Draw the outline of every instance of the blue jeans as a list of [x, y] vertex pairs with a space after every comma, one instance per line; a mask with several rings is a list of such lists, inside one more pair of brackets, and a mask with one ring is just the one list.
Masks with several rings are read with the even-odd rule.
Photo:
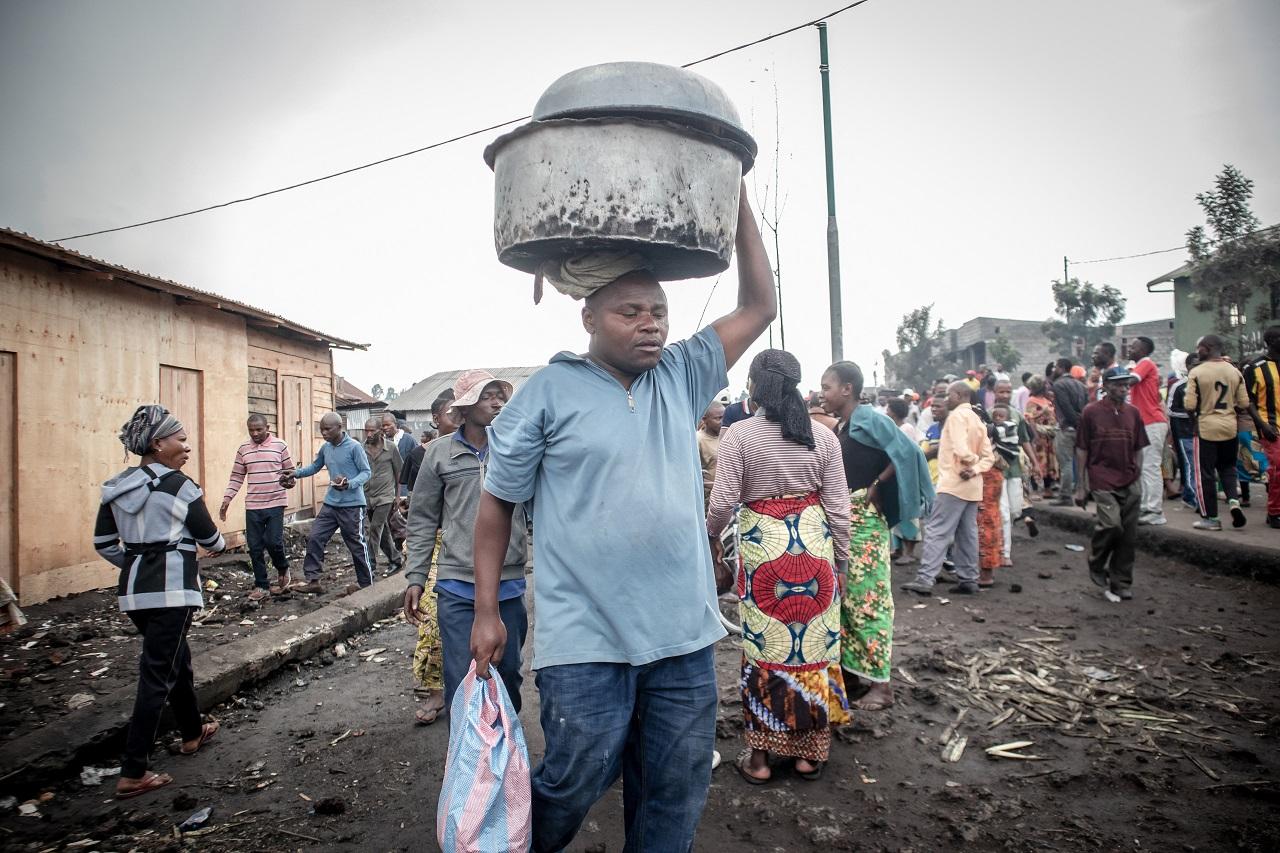
[[[470, 640], [474, 617], [474, 602], [437, 587], [437, 618], [441, 641], [441, 650], [446, 710], [450, 707], [455, 692], [468, 671], [472, 660]], [[527, 634], [528, 620], [523, 596], [498, 602], [500, 617], [506, 629], [507, 640], [501, 661], [495, 665], [516, 711], [521, 710], [521, 651]]]
[[616, 663], [585, 663], [547, 667], [536, 671], [546, 748], [543, 762], [534, 770], [532, 780], [533, 850], [537, 853], [560, 851], [572, 841], [590, 809], [621, 775], [623, 782], [626, 853], [681, 853], [690, 851], [709, 789], [717, 704], [713, 646], [701, 650], [639, 666]]
[[278, 574], [288, 573], [288, 561], [284, 547], [283, 532], [283, 506], [263, 509], [247, 509], [245, 537], [251, 561], [256, 587], [268, 590], [269, 584], [267, 576], [265, 556], [269, 554]]

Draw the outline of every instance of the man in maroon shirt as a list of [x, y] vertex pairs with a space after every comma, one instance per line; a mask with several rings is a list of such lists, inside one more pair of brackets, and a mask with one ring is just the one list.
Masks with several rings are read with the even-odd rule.
[[1160, 395], [1161, 378], [1159, 369], [1151, 357], [1155, 345], [1150, 338], [1139, 336], [1134, 338], [1129, 347], [1129, 356], [1135, 363], [1131, 371], [1137, 380], [1131, 391], [1130, 401], [1140, 414], [1148, 440], [1148, 447], [1143, 452], [1141, 463], [1141, 505], [1138, 523], [1146, 525], [1162, 525], [1167, 523], [1163, 510], [1164, 486], [1162, 468], [1163, 450], [1168, 438], [1169, 428], [1164, 402]]
[[[1103, 375], [1104, 399], [1087, 404], [1081, 415], [1076, 437], [1076, 458], [1078, 469], [1087, 473], [1087, 481], [1096, 509], [1096, 522], [1088, 558], [1091, 581], [1103, 588], [1107, 599], [1114, 602], [1131, 599], [1136, 532], [1141, 494], [1140, 460], [1143, 449], [1150, 443], [1139, 410], [1126, 403], [1126, 395], [1137, 377], [1122, 367], [1114, 367]], [[1086, 503], [1085, 485], [1082, 478], [1076, 488], [1075, 501], [1082, 508]]]

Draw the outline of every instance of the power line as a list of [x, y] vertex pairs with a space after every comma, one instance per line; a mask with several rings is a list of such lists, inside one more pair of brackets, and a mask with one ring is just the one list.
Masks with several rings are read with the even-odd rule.
[[1077, 261], [1067, 261], [1071, 265], [1077, 265], [1097, 263], [1129, 259], [1186, 250], [1186, 245], [1176, 247], [1123, 256]]
[[[251, 201], [318, 183], [398, 160], [527, 120], [531, 116], [523, 116], [471, 131], [408, 151], [293, 184], [179, 213], [151, 219], [123, 226], [113, 227], [55, 239], [53, 242], [59, 243], [137, 228], [190, 216]], [[689, 68], [772, 40], [811, 26], [868, 2], [870, 0], [857, 0], [816, 19], [779, 31], [684, 64], [680, 68]]]

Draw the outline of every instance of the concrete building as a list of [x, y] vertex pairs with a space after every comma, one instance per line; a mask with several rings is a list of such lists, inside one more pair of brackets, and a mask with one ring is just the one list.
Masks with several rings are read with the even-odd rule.
[[[1192, 352], [1198, 339], [1206, 334], [1217, 333], [1214, 311], [1200, 308], [1191, 286], [1192, 264], [1188, 263], [1147, 283], [1147, 291], [1154, 293], [1172, 293], [1175, 330], [1174, 339], [1177, 348]], [[1227, 336], [1230, 352], [1234, 357], [1264, 348], [1261, 339], [1263, 329], [1280, 319], [1280, 279], [1258, 288], [1248, 304], [1235, 306], [1230, 309], [1230, 318], [1237, 333]], [[1280, 223], [1261, 230], [1258, 237], [1280, 245]], [[1268, 315], [1272, 320], [1263, 322], [1258, 318]]]
[[[95, 554], [91, 535], [99, 503], [99, 484], [125, 466], [117, 433], [139, 404], [157, 402], [170, 409], [184, 423], [193, 452], [184, 472], [203, 486], [215, 514], [238, 446], [246, 439], [245, 421], [248, 413], [262, 413], [299, 462], [312, 459], [320, 441], [318, 418], [334, 406], [332, 348], [366, 348], [308, 328], [252, 306], [76, 253], [8, 229], [0, 229], [0, 574], [26, 604], [115, 583], [118, 571]], [[328, 482], [323, 473], [289, 491], [289, 514], [311, 516], [322, 502]], [[243, 539], [243, 498], [235, 502], [222, 529], [232, 545]]]
[[[1005, 365], [1015, 385], [1019, 385], [1022, 372], [1042, 374], [1047, 364], [1059, 357], [1056, 345], [1043, 331], [1043, 321], [988, 317], [975, 317], [953, 329], [943, 331], [943, 342], [947, 359], [959, 365], [961, 371], [975, 369], [981, 365], [994, 366], [995, 360], [989, 349], [997, 339], [1004, 338], [1020, 355], [1018, 366], [1011, 370]], [[1164, 319], [1135, 323], [1119, 324], [1111, 339], [1123, 354], [1133, 337], [1144, 336], [1151, 338], [1155, 346], [1153, 358], [1164, 373], [1169, 370], [1169, 354], [1174, 345], [1174, 319]], [[1085, 353], [1076, 360], [1087, 365], [1090, 353]], [[888, 380], [890, 387], [900, 383], [891, 376]]]

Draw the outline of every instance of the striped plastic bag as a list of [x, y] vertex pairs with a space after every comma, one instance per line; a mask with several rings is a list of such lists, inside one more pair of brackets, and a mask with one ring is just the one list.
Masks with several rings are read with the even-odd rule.
[[531, 849], [531, 784], [528, 754], [522, 727], [496, 669], [490, 665], [488, 680], [476, 677], [475, 661], [457, 689], [450, 710], [450, 737], [444, 778], [437, 806], [437, 839], [444, 853], [508, 853]]

